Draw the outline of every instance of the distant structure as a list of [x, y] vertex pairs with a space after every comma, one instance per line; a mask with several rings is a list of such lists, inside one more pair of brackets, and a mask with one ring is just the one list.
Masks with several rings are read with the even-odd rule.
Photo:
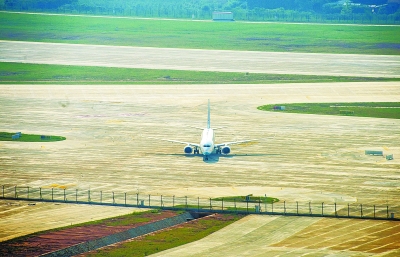
[[16, 140], [20, 138], [21, 136], [21, 132], [17, 132], [16, 134], [12, 135], [12, 140]]
[[282, 110], [282, 111], [286, 110], [286, 107], [284, 106], [274, 106], [273, 109], [276, 110]]
[[231, 12], [213, 12], [212, 17], [213, 17], [213, 21], [234, 21], [233, 17], [233, 13]]
[[386, 155], [386, 160], [393, 160], [394, 159], [393, 154], [389, 154], [391, 155]]
[[369, 150], [365, 150], [365, 155], [381, 156], [383, 156], [383, 151]]

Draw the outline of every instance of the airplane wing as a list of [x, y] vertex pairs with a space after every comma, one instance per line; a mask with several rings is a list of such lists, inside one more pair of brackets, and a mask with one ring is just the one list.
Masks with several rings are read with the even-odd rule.
[[200, 145], [196, 143], [185, 142], [181, 141], [171, 140], [165, 139], [161, 139], [161, 140], [170, 142], [184, 144], [197, 147], [200, 147]]
[[255, 141], [257, 140], [245, 140], [241, 141], [227, 142], [224, 143], [216, 144], [215, 143], [215, 147], [227, 146], [229, 145], [236, 144], [240, 144], [250, 142]]

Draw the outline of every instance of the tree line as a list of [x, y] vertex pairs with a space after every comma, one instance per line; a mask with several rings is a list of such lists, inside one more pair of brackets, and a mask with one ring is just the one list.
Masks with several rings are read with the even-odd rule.
[[119, 15], [150, 17], [212, 19], [212, 11], [230, 11], [234, 13], [235, 20], [270, 21], [286, 21], [339, 22], [372, 23], [400, 23], [400, 1], [376, 0], [331, 0], [155, 0], [151, 1], [143, 0], [115, 0], [111, 1], [107, 0], [0, 0], [0, 8], [4, 10], [33, 11], [45, 11], [71, 13]]

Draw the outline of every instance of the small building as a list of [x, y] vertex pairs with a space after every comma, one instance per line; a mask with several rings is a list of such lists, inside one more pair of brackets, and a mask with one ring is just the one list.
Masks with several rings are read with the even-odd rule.
[[386, 160], [393, 160], [394, 159], [393, 154], [389, 154], [391, 155], [386, 155]]
[[365, 155], [381, 156], [383, 156], [383, 151], [369, 150], [365, 150]]
[[274, 106], [273, 109], [276, 110], [280, 110], [284, 111], [286, 109], [285, 106]]
[[233, 13], [231, 12], [213, 12], [212, 17], [214, 22], [215, 21], [234, 21], [233, 17]]

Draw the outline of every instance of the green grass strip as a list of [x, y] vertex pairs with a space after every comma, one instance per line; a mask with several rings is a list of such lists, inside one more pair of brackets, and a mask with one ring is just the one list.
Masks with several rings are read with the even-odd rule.
[[0, 132], [0, 141], [9, 141], [28, 142], [50, 142], [66, 140], [66, 138], [61, 136], [46, 135], [42, 135], [26, 134], [21, 133], [19, 137], [14, 135], [16, 135], [16, 133], [2, 132]]
[[279, 112], [306, 114], [333, 115], [347, 116], [368, 117], [381, 118], [400, 119], [400, 102], [360, 102], [356, 103], [304, 103], [282, 104], [272, 104], [260, 106], [258, 108], [259, 110]]
[[234, 202], [240, 202], [259, 203], [267, 203], [271, 204], [272, 203], [279, 202], [279, 199], [270, 197], [258, 196], [248, 195], [250, 196], [236, 196], [222, 197], [211, 199], [214, 201]]
[[164, 70], [120, 68], [82, 66], [51, 65], [43, 64], [34, 64], [14, 63], [0, 62], [0, 84], [253, 84], [298, 83], [331, 82], [357, 82], [380, 81], [400, 81], [400, 78], [381, 78], [334, 76], [300, 75], [276, 74], [264, 74], [250, 73], [228, 72], [185, 71], [173, 70]]
[[202, 22], [187, 20], [171, 20], [119, 18], [110, 17], [76, 16], [7, 13], [0, 13], [0, 39], [7, 40], [88, 44], [181, 48], [233, 50], [324, 53], [370, 54], [400, 55], [400, 26], [376, 26], [309, 24], [222, 22]]
[[242, 216], [225, 214], [227, 215], [222, 215], [218, 218], [206, 218], [194, 221], [181, 226], [144, 236], [117, 246], [98, 250], [85, 255], [87, 256], [126, 256], [139, 257], [146, 256], [169, 249], [173, 248], [192, 242], [199, 240], [240, 219]]

